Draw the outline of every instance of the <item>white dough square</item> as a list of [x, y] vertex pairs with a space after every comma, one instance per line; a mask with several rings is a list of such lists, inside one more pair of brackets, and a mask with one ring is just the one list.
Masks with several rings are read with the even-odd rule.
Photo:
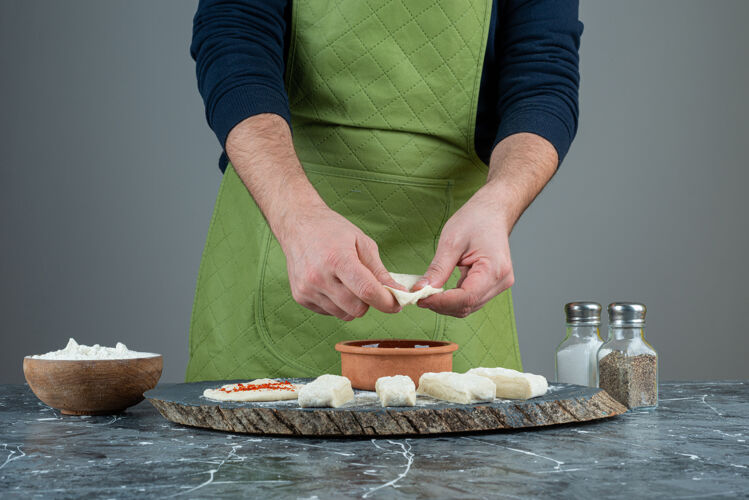
[[416, 402], [416, 388], [414, 382], [410, 377], [403, 375], [394, 375], [396, 376], [382, 377], [378, 378], [375, 385], [375, 389], [379, 399], [383, 407], [408, 406], [415, 406]]
[[336, 375], [326, 374], [318, 377], [312, 382], [305, 385], [299, 390], [298, 401], [300, 407], [339, 407], [348, 402], [354, 400], [354, 393], [349, 379], [345, 377]]
[[421, 376], [419, 382], [418, 393], [430, 396], [434, 398], [461, 404], [468, 404], [480, 402], [490, 402], [494, 400], [496, 388], [493, 382], [488, 378], [470, 374], [462, 374], [451, 372], [427, 372]]
[[510, 369], [500, 367], [490, 368], [480, 367], [471, 369], [466, 373], [482, 376], [492, 380], [496, 387], [495, 397], [505, 399], [527, 399], [543, 395], [548, 391], [548, 384], [546, 378], [540, 375], [525, 373]]
[[435, 288], [429, 285], [417, 291], [411, 291], [413, 287], [422, 276], [420, 275], [415, 275], [394, 273], [390, 273], [391, 277], [399, 284], [403, 286], [409, 291], [407, 292], [387, 286], [385, 287], [395, 298], [399, 305], [403, 306], [416, 304], [419, 300], [444, 291], [443, 288]]

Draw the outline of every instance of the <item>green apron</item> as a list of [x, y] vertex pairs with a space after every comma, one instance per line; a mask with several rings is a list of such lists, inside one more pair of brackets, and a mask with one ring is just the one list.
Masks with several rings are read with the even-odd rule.
[[[378, 243], [383, 263], [389, 271], [416, 274], [424, 272], [432, 260], [443, 224], [486, 180], [487, 167], [473, 150], [476, 109], [492, 0], [398, 0], [387, 2], [372, 0], [300, 0], [293, 3], [293, 17], [286, 75], [296, 150], [308, 177], [327, 204], [359, 227]], [[222, 181], [201, 262], [190, 329], [190, 358], [186, 377], [187, 381], [268, 377], [313, 377], [325, 373], [340, 373], [340, 358], [333, 345], [345, 339], [406, 338], [449, 340], [461, 345], [454, 357], [455, 372], [478, 366], [521, 368], [510, 290], [502, 293], [466, 319], [458, 319], [409, 305], [398, 314], [385, 314], [371, 308], [365, 317], [348, 322], [311, 312], [296, 303], [291, 295], [284, 255], [262, 214], [230, 164]], [[457, 270], [446, 286], [456, 286]]]

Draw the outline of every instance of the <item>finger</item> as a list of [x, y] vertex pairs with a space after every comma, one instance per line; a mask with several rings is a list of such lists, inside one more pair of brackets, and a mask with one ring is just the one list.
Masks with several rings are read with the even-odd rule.
[[300, 302], [300, 305], [318, 314], [329, 316], [334, 316], [342, 319], [346, 317], [351, 318], [348, 314], [343, 311], [334, 304], [328, 298], [321, 294], [317, 294], [313, 301]]
[[361, 262], [374, 276], [381, 284], [404, 291], [410, 291], [394, 280], [381, 261], [377, 245], [371, 238], [362, 238], [357, 240], [356, 245], [358, 255]]
[[483, 298], [468, 292], [460, 288], [455, 288], [439, 294], [439, 298], [435, 295], [418, 302], [419, 307], [427, 308], [437, 313], [456, 317], [460, 318], [464, 318], [482, 307], [486, 302]]
[[462, 251], [458, 246], [443, 238], [440, 239], [435, 255], [426, 272], [422, 278], [414, 285], [413, 290], [419, 290], [428, 284], [436, 288], [443, 287], [460, 259]]
[[512, 287], [514, 283], [514, 276], [508, 275], [500, 281], [496, 288], [496, 295], [497, 295]]
[[377, 309], [383, 312], [390, 313], [394, 313], [399, 311], [400, 307], [391, 293], [387, 291], [368, 268], [356, 256], [342, 263], [337, 270], [336, 275], [346, 289], [360, 301]]
[[491, 290], [482, 297], [471, 292], [467, 292], [464, 288], [456, 288], [434, 296], [422, 300], [418, 302], [419, 307], [423, 307], [428, 308], [438, 313], [463, 318], [482, 308], [487, 302], [497, 295], [510, 288], [515, 280], [510, 276], [501, 281]]
[[495, 295], [493, 292], [497, 284], [488, 269], [474, 266], [468, 272], [460, 288], [455, 288], [419, 301], [419, 306], [428, 308], [438, 313], [461, 317], [465, 317], [480, 308], [491, 298]]
[[323, 294], [319, 294], [317, 298], [317, 302], [321, 308], [328, 312], [326, 313], [344, 321], [351, 321], [355, 317], [338, 306], [327, 296]]
[[358, 318], [363, 316], [368, 311], [369, 306], [355, 295], [345, 286], [341, 282], [333, 279], [326, 290], [325, 294], [338, 308], [342, 309], [345, 313], [353, 318]]
[[328, 316], [332, 316], [333, 314], [329, 312], [324, 309], [323, 308], [311, 303], [307, 303], [309, 304], [300, 304], [304, 307], [314, 312], [319, 314]]

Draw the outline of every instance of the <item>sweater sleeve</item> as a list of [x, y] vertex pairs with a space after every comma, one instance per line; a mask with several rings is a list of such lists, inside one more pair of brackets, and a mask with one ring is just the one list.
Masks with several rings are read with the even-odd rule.
[[522, 132], [534, 133], [548, 140], [557, 150], [560, 164], [566, 154], [577, 131], [578, 114], [579, 60], [578, 53], [583, 26], [578, 19], [578, 0], [507, 0], [500, 3], [499, 24], [495, 40], [499, 70], [499, 98], [498, 103], [499, 125], [494, 145], [509, 135]]
[[223, 148], [227, 137], [232, 128], [246, 118], [262, 113], [276, 113], [290, 122], [288, 97], [284, 87], [284, 62], [286, 23], [290, 0], [201, 0], [193, 21], [193, 36], [190, 51], [196, 65], [198, 87], [204, 102], [207, 121]]

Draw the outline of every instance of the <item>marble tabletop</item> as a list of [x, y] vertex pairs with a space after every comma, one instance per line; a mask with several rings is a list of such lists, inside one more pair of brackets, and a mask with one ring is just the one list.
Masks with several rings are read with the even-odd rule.
[[321, 439], [247, 436], [185, 427], [165, 421], [147, 401], [119, 415], [104, 417], [68, 417], [42, 404], [25, 385], [0, 385], [0, 497], [68, 498], [86, 495], [105, 498], [142, 497], [218, 498], [222, 497], [333, 498], [524, 498], [530, 496], [632, 498], [655, 497], [682, 498], [748, 497], [749, 487], [749, 381], [663, 383], [659, 409], [647, 412], [636, 411], [604, 421], [534, 430], [401, 439]]

